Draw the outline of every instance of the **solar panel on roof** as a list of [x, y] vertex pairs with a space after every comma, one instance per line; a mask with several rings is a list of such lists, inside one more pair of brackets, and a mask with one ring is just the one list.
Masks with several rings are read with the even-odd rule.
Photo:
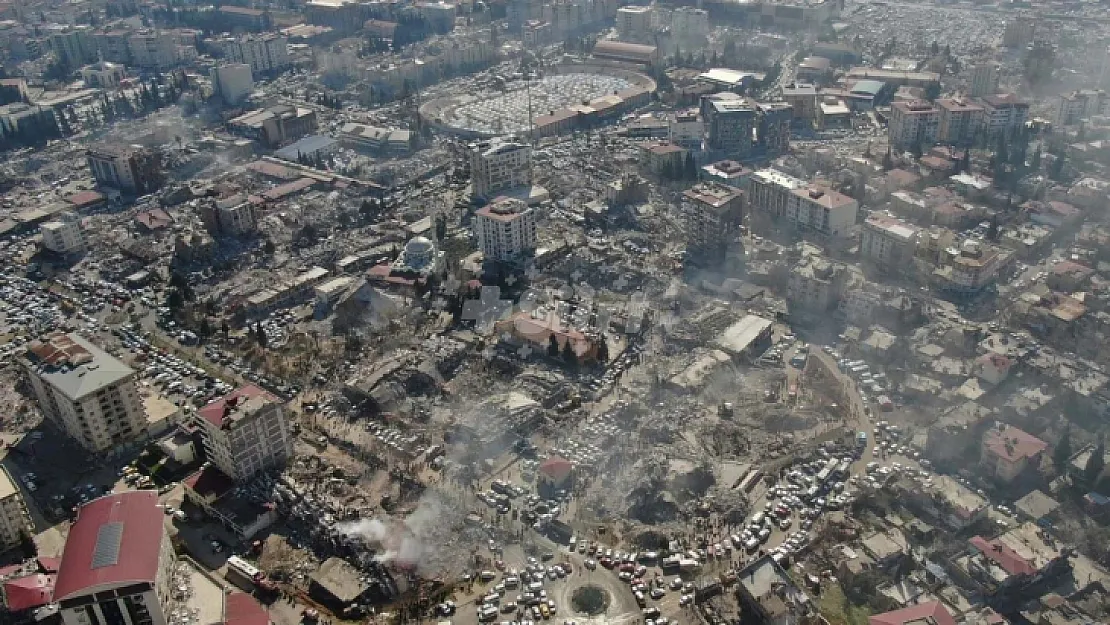
[[124, 524], [120, 522], [109, 522], [100, 526], [98, 530], [90, 568], [95, 569], [116, 565], [118, 561]]

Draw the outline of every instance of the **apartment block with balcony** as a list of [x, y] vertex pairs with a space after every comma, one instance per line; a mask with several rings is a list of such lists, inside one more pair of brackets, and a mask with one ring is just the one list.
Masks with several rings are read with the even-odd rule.
[[940, 110], [940, 118], [938, 132], [938, 141], [945, 144], [963, 146], [971, 145], [983, 128], [986, 117], [985, 108], [971, 101], [953, 98], [954, 99], [941, 99], [936, 102]]
[[745, 195], [740, 189], [715, 182], [703, 182], [685, 191], [682, 198], [682, 207], [686, 222], [687, 237], [687, 258], [697, 263], [703, 263], [711, 265], [719, 264], [725, 260], [728, 250], [738, 236], [745, 209]]
[[53, 333], [30, 343], [27, 350], [20, 360], [44, 416], [88, 452], [103, 452], [145, 436], [147, 431], [147, 416], [136, 386], [136, 375], [132, 369], [77, 334]]
[[890, 118], [888, 124], [888, 139], [894, 149], [905, 150], [916, 144], [920, 146], [927, 147], [937, 141], [939, 135], [940, 117], [940, 110], [931, 103], [924, 101], [915, 101], [911, 102], [897, 102], [892, 105]]
[[825, 187], [814, 185], [810, 185], [804, 188], [795, 189], [791, 192], [784, 217], [788, 224], [800, 232], [813, 234], [821, 240], [845, 239], [851, 234], [859, 207], [859, 202], [850, 197]]
[[883, 271], [902, 272], [912, 269], [919, 228], [893, 216], [876, 213], [871, 215], [864, 221], [861, 234], [860, 255]]
[[495, 140], [470, 145], [470, 165], [472, 181], [472, 195], [477, 198], [491, 199], [501, 192], [528, 185], [532, 183], [532, 174], [531, 145], [508, 141]]
[[1049, 447], [1044, 441], [1015, 427], [1000, 423], [987, 430], [983, 435], [981, 447], [980, 466], [985, 470], [985, 474], [1001, 482], [1009, 483], [1025, 471], [1038, 469], [1043, 453]]
[[247, 35], [221, 41], [228, 61], [235, 63], [243, 63], [249, 65], [252, 73], [255, 78], [279, 73], [291, 67], [292, 62], [288, 53], [288, 41], [286, 37], [273, 34]]
[[68, 256], [82, 253], [86, 248], [86, 241], [81, 226], [80, 220], [74, 213], [62, 214], [60, 219], [44, 223], [40, 228], [43, 247], [51, 252], [64, 256]]
[[0, 466], [0, 552], [19, 544], [24, 532], [32, 531], [32, 521], [17, 483], [5, 467]]
[[127, 194], [142, 195], [152, 192], [160, 187], [164, 179], [161, 167], [161, 159], [158, 153], [135, 145], [107, 144], [96, 144], [89, 148], [86, 155], [90, 170], [98, 185], [113, 188]]
[[245, 481], [268, 469], [283, 466], [293, 455], [293, 437], [283, 403], [275, 397], [256, 386], [249, 385], [240, 388], [221, 399], [205, 406], [197, 412], [197, 422], [201, 428], [207, 459], [225, 475], [238, 482]]
[[984, 108], [984, 118], [985, 130], [988, 136], [994, 137], [1001, 133], [1009, 133], [1024, 126], [1029, 118], [1030, 104], [1013, 94], [1003, 93], [981, 97], [978, 101]]
[[479, 248], [486, 260], [503, 261], [518, 259], [532, 253], [536, 248], [536, 220], [535, 211], [521, 200], [513, 198], [504, 198], [480, 209], [475, 215], [474, 227], [477, 234]]

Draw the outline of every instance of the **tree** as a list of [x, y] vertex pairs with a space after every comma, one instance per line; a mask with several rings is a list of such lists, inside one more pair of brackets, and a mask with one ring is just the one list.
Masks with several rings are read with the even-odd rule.
[[883, 158], [882, 163], [882, 167], [884, 171], [888, 171], [893, 170], [894, 166], [891, 148], [888, 145], [888, 149]]
[[692, 181], [697, 180], [698, 176], [698, 172], [692, 153], [687, 152], [685, 160], [685, 179]]
[[970, 173], [970, 148], [965, 148], [958, 168], [959, 172], [966, 173]]
[[26, 529], [20, 529], [20, 548], [24, 559], [32, 559], [38, 557], [38, 548], [34, 541], [31, 533]]
[[1048, 176], [1051, 180], [1059, 182], [1063, 177], [1063, 170], [1065, 162], [1065, 156], [1062, 151], [1054, 154], [1054, 159], [1049, 168]]
[[174, 288], [167, 297], [166, 306], [173, 311], [180, 310], [184, 304], [184, 299], [180, 291]]
[[230, 327], [226, 319], [221, 319], [221, 333], [225, 341], [229, 338]]
[[274, 242], [268, 238], [263, 242], [263, 253], [268, 256], [272, 256], [276, 251]]
[[607, 341], [602, 337], [598, 345], [597, 360], [602, 363], [609, 361], [609, 349], [607, 345]]
[[1067, 470], [1067, 464], [1073, 452], [1071, 442], [1070, 425], [1064, 432], [1054, 449], [1052, 455], [1053, 463], [1058, 474], [1065, 474]]
[[925, 89], [925, 98], [930, 102], [934, 102], [939, 96], [941, 92], [941, 88], [938, 82], [931, 82]]
[[554, 333], [549, 337], [549, 343], [547, 349], [547, 353], [549, 357], [555, 358], [559, 356], [560, 350], [558, 342], [556, 337]]
[[914, 141], [910, 146], [910, 151], [914, 159], [917, 160], [921, 158], [923, 154], [923, 149], [921, 141]]
[[1031, 160], [1030, 166], [1033, 171], [1039, 171], [1041, 167], [1042, 154], [1041, 149], [1039, 143], [1036, 149]]
[[257, 343], [262, 349], [266, 349], [268, 342], [268, 338], [264, 328], [262, 327], [260, 322], [256, 324], [255, 331], [255, 338]]
[[566, 364], [572, 367], [578, 365], [578, 360], [577, 355], [572, 346], [569, 337], [564, 343], [562, 354], [562, 358]]
[[1101, 437], [1099, 443], [1092, 452], [1084, 468], [1084, 480], [1087, 485], [1092, 486], [1096, 484], [1105, 467], [1105, 445]]
[[212, 328], [209, 320], [206, 314], [205, 316], [202, 317], [198, 331], [198, 333], [202, 338], [206, 338], [210, 336], [212, 332]]
[[930, 54], [933, 56], [937, 56], [940, 52], [940, 48], [938, 42], [934, 40], [930, 47]]

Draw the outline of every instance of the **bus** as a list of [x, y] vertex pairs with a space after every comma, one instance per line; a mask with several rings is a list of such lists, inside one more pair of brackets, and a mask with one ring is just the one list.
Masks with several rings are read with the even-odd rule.
[[829, 479], [836, 468], [839, 461], [834, 458], [830, 458], [822, 469], [816, 474], [816, 481], [818, 485], [826, 483]]
[[277, 587], [272, 581], [267, 579], [264, 573], [255, 566], [238, 556], [230, 556], [227, 560], [228, 565], [226, 578], [247, 592], [253, 592], [257, 590], [269, 592], [275, 591]]

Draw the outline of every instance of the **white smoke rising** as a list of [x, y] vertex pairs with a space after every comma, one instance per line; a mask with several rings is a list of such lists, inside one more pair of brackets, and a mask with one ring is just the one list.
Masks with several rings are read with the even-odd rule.
[[341, 524], [337, 529], [348, 535], [360, 537], [369, 543], [377, 545], [381, 550], [375, 558], [379, 563], [395, 565], [404, 568], [418, 568], [427, 564], [425, 560], [430, 552], [430, 545], [434, 544], [437, 525], [442, 521], [439, 502], [432, 497], [424, 497], [420, 501], [416, 509], [400, 523], [389, 523], [374, 519], [364, 519]]

